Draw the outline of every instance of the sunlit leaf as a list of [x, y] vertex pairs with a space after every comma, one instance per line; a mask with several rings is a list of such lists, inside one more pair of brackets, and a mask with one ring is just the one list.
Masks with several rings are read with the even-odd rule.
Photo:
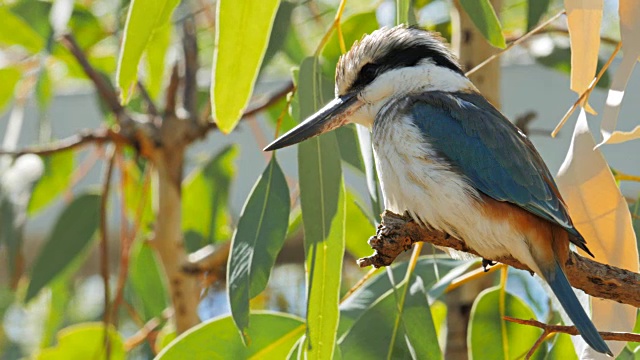
[[169, 23], [174, 9], [180, 0], [132, 0], [130, 4], [124, 31], [123, 43], [118, 62], [117, 79], [118, 86], [121, 90], [122, 101], [127, 102], [131, 95], [131, 91], [137, 80], [138, 66], [143, 53], [148, 46], [152, 37]]
[[147, 320], [161, 315], [163, 310], [167, 308], [169, 302], [167, 296], [167, 290], [161, 274], [161, 269], [155, 253], [151, 246], [143, 241], [137, 241], [133, 247], [130, 262], [130, 267], [128, 279], [134, 292], [141, 301], [144, 319]]
[[[358, 13], [344, 20], [341, 26], [346, 49], [350, 49], [355, 41], [360, 40], [364, 34], [369, 34], [378, 28], [379, 26], [376, 16], [375, 11], [369, 11], [371, 12]], [[326, 44], [322, 52], [322, 56], [327, 60], [329, 69], [334, 70], [338, 60], [342, 53], [339, 42], [337, 33], [333, 32]]]
[[372, 251], [371, 247], [367, 242], [370, 236], [374, 235], [376, 231], [375, 225], [368, 217], [357, 203], [356, 196], [350, 190], [347, 194], [346, 221], [346, 232], [345, 234], [346, 248], [349, 253], [356, 258], [359, 258], [371, 255]]
[[[98, 360], [107, 359], [107, 355], [104, 342], [105, 338], [105, 327], [103, 323], [80, 323], [68, 327], [62, 330], [58, 334], [57, 346], [41, 350], [35, 358], [38, 360], [69, 360], [92, 359]], [[108, 328], [108, 338], [110, 343], [108, 359], [113, 360], [125, 359], [125, 352], [123, 338], [111, 324]]]
[[[300, 184], [300, 198], [305, 236], [304, 240], [307, 272], [308, 276], [307, 286], [308, 290], [307, 315], [307, 343], [304, 348], [308, 356], [315, 359], [330, 358], [334, 352], [337, 326], [339, 317], [338, 304], [344, 248], [346, 197], [342, 175], [339, 150], [335, 134], [330, 132], [321, 136], [304, 141], [298, 145], [298, 165]], [[298, 91], [300, 106], [300, 117], [306, 117], [324, 105], [326, 95], [323, 91], [323, 77], [317, 59], [306, 58], [300, 67]]]
[[70, 299], [69, 283], [68, 278], [62, 277], [52, 282], [50, 287], [51, 291], [48, 313], [46, 320], [43, 327], [43, 333], [42, 340], [40, 343], [42, 348], [54, 345], [54, 338], [58, 329], [65, 319], [65, 311]]
[[460, 0], [460, 4], [466, 13], [480, 32], [487, 40], [492, 45], [499, 48], [504, 48], [506, 45], [501, 26], [496, 14], [489, 0]]
[[99, 221], [99, 215], [100, 195], [87, 193], [79, 196], [65, 208], [57, 220], [53, 229], [36, 259], [31, 274], [31, 279], [25, 297], [25, 303], [30, 300], [46, 285], [70, 265], [75, 258], [82, 253], [89, 243], [98, 227]]
[[571, 336], [567, 334], [557, 334], [554, 338], [553, 344], [547, 355], [545, 356], [545, 360], [563, 359], [564, 360], [578, 360], [573, 344], [571, 340]]
[[624, 96], [627, 84], [632, 74], [640, 54], [640, 16], [640, 3], [632, 0], [619, 0], [620, 27], [623, 57], [621, 62], [615, 72], [605, 105], [601, 127], [601, 132], [603, 136], [603, 143], [619, 143], [640, 138], [640, 125], [629, 131], [616, 131], [617, 120]]
[[0, 79], [2, 79], [2, 87], [0, 87], [0, 116], [9, 102], [14, 96], [14, 90], [17, 83], [21, 77], [21, 71], [16, 67], [8, 67], [0, 69]]
[[[23, 19], [15, 14], [6, 6], [0, 6], [0, 22], [4, 29], [11, 29], [11, 31], [0, 31], [0, 43], [7, 45], [20, 45], [28, 51], [32, 53], [37, 53], [41, 51], [45, 44], [44, 39]], [[48, 24], [46, 17], [44, 22]]]
[[233, 237], [228, 264], [227, 281], [232, 314], [237, 327], [244, 335], [249, 324], [249, 300], [264, 290], [266, 286], [277, 256], [283, 246], [288, 226], [290, 205], [289, 192], [286, 179], [274, 155], [251, 192], [241, 214], [236, 231]]
[[[413, 275], [411, 285], [401, 282], [395, 292], [400, 293], [406, 290], [407, 294], [400, 315], [394, 290], [389, 290], [372, 304], [353, 325], [349, 331], [340, 341], [340, 348], [345, 359], [358, 358], [412, 358], [425, 359], [435, 359], [442, 358], [425, 289], [421, 277]], [[402, 322], [394, 336], [394, 326], [397, 321]], [[411, 289], [404, 289], [408, 285]]]
[[64, 151], [62, 152], [57, 152], [49, 156], [43, 157], [45, 168], [44, 174], [38, 181], [35, 186], [31, 196], [28, 209], [28, 212], [31, 216], [48, 205], [62, 192], [67, 189], [73, 173], [74, 161], [74, 151]]
[[[571, 90], [580, 95], [586, 90], [595, 76], [596, 69], [600, 44], [600, 27], [602, 19], [603, 0], [564, 0], [571, 46]], [[589, 105], [585, 103], [586, 110], [593, 112]]]
[[550, 0], [527, 0], [527, 31], [531, 31], [539, 22], [541, 18], [547, 11], [549, 6]]
[[153, 100], [157, 98], [162, 88], [165, 72], [165, 57], [170, 44], [172, 24], [169, 22], [155, 30], [149, 40], [145, 57], [146, 67], [148, 72], [146, 78], [145, 86]]
[[186, 246], [189, 251], [194, 251], [210, 243], [229, 240], [231, 233], [229, 226], [228, 204], [229, 200], [229, 188], [236, 171], [234, 162], [238, 152], [238, 147], [232, 145], [225, 148], [215, 155], [203, 166], [197, 169], [183, 181], [182, 226], [186, 236]]
[[219, 0], [216, 15], [216, 49], [213, 60], [214, 66], [211, 94], [212, 106], [215, 120], [220, 130], [224, 133], [229, 133], [236, 126], [249, 102], [262, 60], [265, 54], [274, 18], [279, 4], [279, 0], [249, 0], [245, 1]]
[[[569, 214], [576, 228], [584, 237], [590, 250], [600, 262], [637, 272], [640, 268], [636, 238], [627, 202], [619, 189], [604, 157], [599, 149], [594, 149], [595, 141], [589, 129], [585, 111], [581, 110], [574, 132], [570, 148], [558, 174], [557, 183], [569, 210]], [[612, 331], [629, 331], [633, 328], [636, 312], [635, 307], [610, 301], [592, 301], [592, 319], [597, 328]], [[610, 341], [609, 345], [615, 355], [625, 344]], [[578, 338], [573, 343], [580, 342], [586, 347], [582, 339]], [[578, 349], [578, 355], [582, 352]]]
[[412, 1], [410, 0], [396, 0], [396, 25], [403, 24], [409, 24], [409, 14], [411, 6]]
[[195, 326], [179, 336], [157, 356], [156, 360], [184, 359], [187, 353], [189, 359], [196, 360], [225, 359], [284, 359], [298, 339], [304, 332], [304, 324], [302, 319], [287, 314], [260, 312], [250, 314], [251, 327], [247, 331], [251, 342], [247, 347], [243, 343], [241, 337], [236, 329], [231, 316], [216, 318]]
[[[503, 320], [500, 313], [500, 287], [494, 287], [485, 290], [476, 298], [471, 311], [467, 340], [470, 359], [485, 359], [487, 354], [491, 354], [492, 358], [498, 360], [502, 359], [506, 360], [510, 359], [521, 358], [529, 351], [542, 332], [539, 328], [520, 325]], [[507, 292], [505, 296], [505, 315], [522, 319], [534, 319], [536, 314], [519, 298]], [[544, 351], [539, 348], [534, 354], [533, 359], [543, 359]]]

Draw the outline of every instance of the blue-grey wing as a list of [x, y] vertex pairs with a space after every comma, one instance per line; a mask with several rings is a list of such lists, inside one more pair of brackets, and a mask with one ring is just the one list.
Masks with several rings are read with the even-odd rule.
[[542, 159], [526, 136], [497, 110], [482, 95], [470, 93], [427, 92], [404, 100], [415, 124], [423, 134], [434, 150], [470, 180], [471, 184], [481, 192], [493, 199], [512, 203], [538, 216], [564, 227], [571, 235], [572, 240], [579, 246], [586, 248], [582, 237], [573, 226], [552, 176]]

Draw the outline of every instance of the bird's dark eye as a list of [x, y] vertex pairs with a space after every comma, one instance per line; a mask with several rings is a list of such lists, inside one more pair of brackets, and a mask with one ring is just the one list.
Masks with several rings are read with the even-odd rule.
[[370, 82], [376, 77], [378, 68], [378, 65], [373, 63], [368, 63], [364, 65], [360, 71], [360, 75], [366, 84]]

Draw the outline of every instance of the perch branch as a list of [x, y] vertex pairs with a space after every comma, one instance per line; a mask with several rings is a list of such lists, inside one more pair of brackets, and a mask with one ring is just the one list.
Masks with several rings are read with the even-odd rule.
[[[544, 331], [524, 358], [529, 360], [536, 350], [549, 335], [556, 333], [565, 333], [574, 336], [579, 335], [579, 333], [575, 326], [551, 325], [534, 320], [527, 320], [515, 318], [508, 316], [504, 316], [502, 319], [519, 324], [538, 327]], [[621, 332], [599, 332], [604, 340], [608, 340], [630, 342], [640, 342], [640, 334]]]
[[[446, 247], [480, 256], [477, 252], [467, 246], [464, 241], [442, 232], [425, 228], [408, 218], [385, 210], [382, 216], [382, 221], [377, 230], [377, 234], [369, 239], [369, 244], [375, 251], [374, 255], [359, 259], [358, 263], [360, 267], [370, 266], [379, 267], [390, 265], [400, 253], [410, 249], [415, 242], [428, 242], [438, 246]], [[592, 296], [616, 301], [640, 308], [640, 274], [608, 265], [599, 263], [581, 256], [575, 253], [571, 253], [565, 266], [565, 272], [572, 286], [579, 289]], [[531, 271], [528, 267], [512, 257], [504, 257], [496, 259], [491, 259], [522, 270]]]

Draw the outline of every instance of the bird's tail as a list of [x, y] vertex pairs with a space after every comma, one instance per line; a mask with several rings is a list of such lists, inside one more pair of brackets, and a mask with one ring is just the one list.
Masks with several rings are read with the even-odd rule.
[[588, 345], [597, 351], [608, 355], [613, 356], [611, 351], [588, 316], [585, 312], [576, 296], [561, 267], [556, 259], [555, 264], [555, 268], [549, 269], [551, 271], [545, 271], [545, 269], [541, 269], [545, 278], [565, 311], [576, 327]]

